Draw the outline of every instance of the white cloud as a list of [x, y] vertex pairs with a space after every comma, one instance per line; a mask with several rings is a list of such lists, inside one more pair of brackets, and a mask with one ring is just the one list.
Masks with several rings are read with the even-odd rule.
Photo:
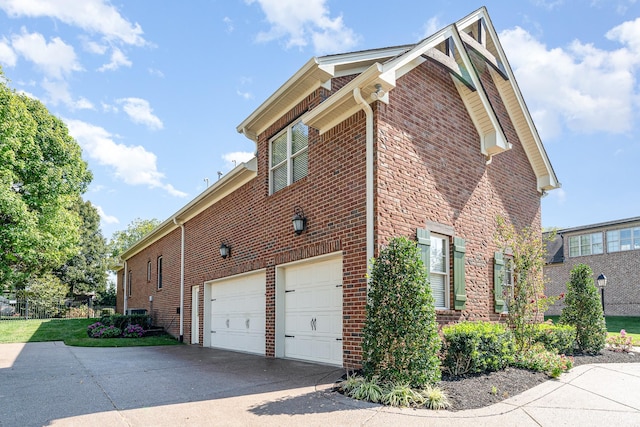
[[107, 51], [109, 46], [107, 44], [101, 43], [95, 41], [89, 40], [84, 36], [79, 37], [82, 41], [82, 45], [85, 50], [91, 53], [101, 55], [105, 54]]
[[47, 97], [51, 104], [55, 106], [61, 103], [65, 105], [72, 110], [90, 109], [93, 110], [94, 106], [90, 101], [83, 97], [74, 99], [69, 91], [67, 83], [63, 81], [52, 81], [45, 79], [42, 83], [42, 87], [47, 93]]
[[143, 31], [138, 23], [133, 24], [123, 18], [115, 7], [103, 0], [57, 0], [53, 1], [37, 0], [0, 0], [0, 6], [10, 17], [51, 17], [67, 24], [81, 28], [89, 32], [101, 34], [106, 40], [119, 41], [126, 44], [141, 46], [147, 44], [142, 36]]
[[23, 28], [20, 35], [12, 35], [12, 45], [16, 52], [39, 67], [47, 76], [59, 79], [73, 71], [81, 71], [83, 70], [78, 61], [73, 47], [65, 43], [58, 37], [53, 38], [48, 44], [43, 35], [39, 33], [29, 33]]
[[6, 67], [13, 67], [17, 62], [17, 55], [11, 47], [9, 41], [3, 37], [0, 41], [0, 64]]
[[237, 95], [246, 100], [253, 99], [253, 94], [250, 92], [245, 92], [238, 90], [236, 91]]
[[114, 216], [107, 215], [104, 211], [102, 207], [97, 205], [94, 205], [97, 211], [99, 216], [104, 223], [109, 224], [118, 224], [119, 222], [118, 218]]
[[152, 68], [148, 68], [148, 71], [150, 75], [155, 76], [160, 78], [164, 78], [165, 77], [164, 73], [160, 70]]
[[287, 48], [294, 47], [306, 47], [311, 41], [314, 51], [318, 54], [332, 53], [347, 50], [355, 46], [359, 41], [359, 36], [350, 28], [346, 27], [341, 16], [330, 18], [330, 12], [326, 4], [326, 0], [307, 0], [303, 2], [296, 0], [244, 0], [248, 5], [258, 2], [271, 27], [268, 32], [260, 32], [257, 36], [258, 42], [267, 42], [282, 38], [286, 39], [285, 44]]
[[111, 62], [108, 63], [99, 68], [98, 71], [112, 71], [116, 70], [122, 66], [131, 67], [132, 63], [125, 55], [121, 50], [117, 48], [113, 48], [111, 56]]
[[225, 17], [223, 18], [223, 22], [226, 26], [226, 29], [227, 33], [230, 33], [234, 31], [234, 27], [233, 22], [229, 17]]
[[119, 99], [116, 102], [123, 105], [123, 109], [134, 123], [142, 124], [153, 130], [158, 130], [163, 128], [163, 123], [158, 117], [153, 114], [153, 111], [148, 101], [140, 98], [131, 97]]
[[151, 188], [161, 188], [171, 195], [178, 197], [186, 197], [187, 194], [174, 188], [171, 184], [164, 183], [164, 174], [157, 170], [157, 158], [155, 154], [148, 151], [142, 146], [130, 146], [114, 142], [114, 136], [103, 128], [79, 120], [67, 119], [65, 121], [69, 129], [69, 133], [75, 138], [88, 156], [102, 165], [112, 168], [116, 177], [129, 185], [145, 185]]
[[622, 24], [606, 34], [609, 39], [620, 42], [624, 47], [609, 51], [603, 50], [576, 40], [564, 48], [548, 48], [520, 27], [500, 33], [500, 38], [532, 114], [538, 119], [537, 126], [543, 137], [550, 138], [559, 136], [564, 128], [581, 133], [606, 132], [617, 134], [627, 132], [632, 129], [637, 96], [635, 89], [635, 73], [640, 61], [640, 19]]
[[232, 168], [240, 164], [248, 161], [255, 157], [254, 153], [250, 152], [243, 152], [233, 152], [224, 154], [222, 157], [227, 163], [228, 168]]
[[443, 28], [444, 26], [441, 22], [438, 16], [434, 16], [429, 19], [428, 20], [424, 25], [424, 29], [422, 37], [425, 38], [432, 35], [437, 31]]
[[119, 111], [118, 107], [114, 106], [115, 105], [108, 104], [104, 102], [101, 102], [101, 106], [103, 111], [106, 112], [112, 112], [116, 113]]

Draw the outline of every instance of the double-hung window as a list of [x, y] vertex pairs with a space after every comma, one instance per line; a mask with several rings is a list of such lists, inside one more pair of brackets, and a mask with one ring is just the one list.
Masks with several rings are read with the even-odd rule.
[[158, 290], [162, 289], [163, 283], [163, 260], [161, 255], [157, 259], [157, 288]]
[[447, 237], [431, 233], [430, 238], [430, 249], [429, 276], [432, 293], [435, 303], [435, 308], [440, 309], [447, 309], [449, 306], [449, 296], [450, 292], [449, 285], [450, 281], [449, 276], [449, 238]]
[[270, 195], [299, 180], [307, 175], [308, 167], [308, 127], [299, 121], [288, 127], [270, 141]]
[[629, 250], [640, 249], [640, 227], [636, 227], [632, 228], [622, 229], [617, 230], [607, 231], [607, 251], [612, 252], [625, 251]]
[[569, 256], [572, 257], [590, 255], [599, 254], [603, 254], [603, 236], [601, 232], [596, 233], [587, 234], [569, 237]]

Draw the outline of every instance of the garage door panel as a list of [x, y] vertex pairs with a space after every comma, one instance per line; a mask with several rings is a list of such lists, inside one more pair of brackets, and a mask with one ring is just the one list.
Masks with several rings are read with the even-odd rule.
[[211, 324], [211, 347], [262, 354], [265, 354], [265, 292], [266, 274], [262, 273], [228, 279], [224, 281], [212, 283], [211, 288], [210, 314]]
[[342, 258], [335, 258], [330, 260], [316, 261], [284, 268], [285, 292], [284, 301], [285, 305], [284, 322], [285, 346], [284, 353], [286, 357], [308, 360], [331, 364], [342, 365], [342, 306], [343, 302], [342, 289]]

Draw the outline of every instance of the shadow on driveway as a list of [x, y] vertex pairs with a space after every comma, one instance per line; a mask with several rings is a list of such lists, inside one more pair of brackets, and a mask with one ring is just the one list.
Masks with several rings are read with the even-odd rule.
[[296, 414], [349, 409], [315, 393], [316, 386], [334, 383], [343, 373], [341, 368], [281, 359], [268, 359], [264, 357], [186, 345], [178, 346], [113, 348], [95, 348], [69, 347], [60, 342], [0, 344], [0, 423], [1, 427], [46, 425], [54, 421], [83, 415], [215, 400], [242, 402], [241, 406], [255, 415]]

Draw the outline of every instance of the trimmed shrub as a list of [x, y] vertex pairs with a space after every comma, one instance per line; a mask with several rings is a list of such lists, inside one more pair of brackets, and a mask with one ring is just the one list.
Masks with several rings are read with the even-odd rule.
[[586, 264], [577, 264], [571, 271], [565, 299], [565, 304], [560, 317], [560, 323], [572, 325], [576, 327], [576, 345], [581, 352], [594, 354], [600, 352], [605, 346], [607, 334], [606, 326], [598, 290], [594, 283], [592, 269]]
[[145, 330], [150, 328], [151, 322], [151, 316], [144, 314], [124, 315], [118, 314], [103, 316], [100, 320], [101, 323], [108, 326], [112, 325], [123, 330], [129, 325], [137, 325], [141, 326]]
[[387, 247], [382, 250], [378, 258], [373, 262], [363, 335], [363, 374], [368, 381], [376, 377], [382, 383], [404, 384], [420, 388], [429, 383], [436, 383], [440, 378], [440, 362], [438, 356], [441, 344], [438, 334], [434, 304], [424, 265], [421, 259], [416, 243], [406, 238], [393, 238]]
[[517, 354], [513, 366], [528, 369], [539, 372], [544, 372], [552, 378], [557, 378], [561, 374], [570, 370], [573, 366], [573, 359], [571, 356], [559, 355], [552, 351], [547, 350], [542, 343], [537, 343], [530, 348]]
[[460, 375], [468, 373], [477, 373], [495, 371], [506, 368], [514, 359], [515, 346], [511, 332], [503, 324], [484, 322], [464, 322], [457, 324], [443, 327], [444, 341], [444, 357], [443, 366], [451, 375]]
[[122, 336], [125, 338], [138, 338], [143, 337], [146, 331], [142, 326], [138, 325], [130, 324], [123, 331]]
[[536, 325], [533, 331], [533, 341], [536, 343], [540, 343], [544, 346], [546, 350], [561, 354], [572, 355], [574, 351], [575, 347], [576, 328], [570, 325], [543, 323]]
[[89, 336], [93, 338], [116, 338], [121, 336], [122, 330], [112, 325], [109, 326], [100, 324], [102, 325], [97, 326], [90, 331]]

